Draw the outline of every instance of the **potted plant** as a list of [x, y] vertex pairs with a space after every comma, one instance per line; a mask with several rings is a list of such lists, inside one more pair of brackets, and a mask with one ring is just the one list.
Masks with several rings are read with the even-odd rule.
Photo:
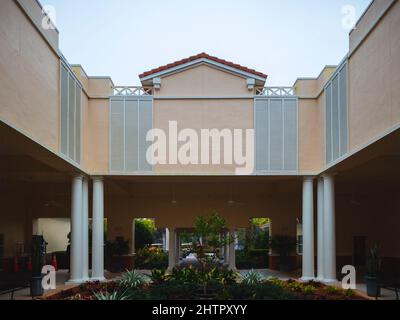
[[367, 292], [368, 296], [372, 297], [381, 296], [381, 291], [378, 280], [379, 274], [381, 270], [381, 260], [379, 247], [376, 243], [369, 251], [367, 259], [367, 274], [365, 278], [367, 287]]
[[290, 259], [290, 255], [295, 251], [297, 242], [295, 237], [293, 237], [286, 235], [276, 235], [271, 238], [270, 243], [270, 248], [279, 255], [279, 270], [285, 272], [292, 271], [293, 267]]

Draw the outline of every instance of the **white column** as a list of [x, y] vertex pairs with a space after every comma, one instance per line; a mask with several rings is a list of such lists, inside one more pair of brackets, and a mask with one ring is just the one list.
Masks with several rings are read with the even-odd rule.
[[88, 178], [86, 177], [83, 179], [82, 190], [83, 197], [82, 202], [82, 259], [82, 277], [84, 281], [88, 281], [89, 279], [89, 221], [88, 213], [89, 207], [89, 187]]
[[324, 282], [331, 283], [337, 282], [336, 265], [336, 251], [335, 208], [335, 194], [334, 177], [330, 175], [325, 175], [324, 178], [324, 242]]
[[71, 202], [71, 235], [70, 258], [70, 278], [69, 282], [74, 283], [82, 283], [82, 216], [82, 182], [83, 178], [82, 174], [77, 176], [73, 177], [72, 183]]
[[135, 248], [135, 223], [136, 219], [133, 219], [132, 223], [131, 234], [131, 254], [134, 255], [136, 253]]
[[[226, 266], [229, 262], [229, 244], [225, 244], [224, 249], [224, 263]], [[225, 236], [226, 237], [227, 237], [230, 235], [226, 233]]]
[[169, 246], [168, 250], [169, 258], [169, 263], [168, 270], [169, 272], [173, 270], [175, 268], [176, 264], [176, 251], [175, 253], [176, 247], [176, 236], [175, 229], [171, 228], [169, 228]]
[[318, 232], [317, 255], [317, 281], [324, 281], [324, 182], [323, 178], [318, 178], [318, 193], [317, 197], [318, 197], [317, 201], [318, 205], [318, 227], [317, 234]]
[[176, 265], [179, 265], [180, 259], [180, 236], [179, 232], [177, 232], [175, 233], [176, 241], [176, 246], [175, 255]]
[[168, 228], [166, 228], [165, 231], [165, 251], [168, 251], [169, 245], [170, 234]]
[[104, 186], [102, 177], [95, 177], [93, 180], [93, 223], [92, 256], [92, 280], [97, 281], [105, 281], [104, 274]]
[[314, 254], [314, 213], [313, 190], [313, 177], [305, 177], [303, 183], [303, 257], [303, 275], [301, 279], [303, 281], [309, 281], [315, 279]]
[[236, 230], [232, 229], [230, 231], [230, 236], [233, 237], [233, 241], [229, 243], [229, 269], [235, 271], [237, 271], [236, 266], [236, 254], [235, 250], [236, 236], [235, 231]]

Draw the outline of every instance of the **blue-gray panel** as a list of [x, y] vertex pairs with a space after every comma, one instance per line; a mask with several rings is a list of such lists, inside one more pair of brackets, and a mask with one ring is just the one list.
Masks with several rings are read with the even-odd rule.
[[75, 132], [76, 134], [75, 126], [76, 122], [75, 117], [76, 107], [75, 86], [75, 82], [74, 78], [70, 75], [69, 76], [69, 103], [68, 124], [68, 157], [73, 160], [75, 160]]
[[346, 154], [348, 150], [348, 119], [347, 96], [347, 64], [345, 64], [340, 73], [340, 155], [342, 156]]
[[255, 148], [256, 156], [256, 171], [268, 171], [269, 166], [268, 147], [268, 137], [269, 139], [268, 130], [268, 100], [264, 100], [257, 99], [255, 102], [255, 130], [256, 144]]
[[78, 163], [82, 162], [81, 161], [81, 135], [82, 137], [81, 130], [81, 126], [82, 108], [81, 104], [82, 94], [82, 90], [80, 86], [79, 86], [77, 82], [75, 87], [76, 93], [76, 109], [75, 122], [76, 120], [75, 126], [76, 130], [75, 139], [75, 161]]
[[326, 161], [328, 164], [333, 161], [332, 160], [332, 86], [330, 83], [326, 88], [325, 93], [325, 97], [326, 101], [325, 106], [326, 130]]
[[69, 100], [68, 91], [68, 71], [64, 65], [61, 65], [61, 134], [61, 153], [68, 157], [68, 116], [69, 118], [68, 109], [68, 98]]
[[146, 154], [148, 149], [152, 143], [146, 141], [146, 137], [148, 132], [153, 128], [153, 100], [143, 100], [139, 102], [139, 151], [138, 149], [139, 157], [139, 171], [146, 172], [154, 170], [151, 164], [149, 164], [146, 158]]
[[282, 99], [271, 99], [270, 102], [270, 164], [270, 171], [283, 171], [283, 113], [282, 111], [283, 103]]
[[139, 158], [138, 151], [138, 132], [139, 128], [138, 123], [138, 101], [132, 100], [126, 100], [125, 103], [125, 151], [126, 171], [139, 171], [138, 158]]
[[340, 137], [339, 130], [339, 80], [338, 76], [335, 76], [332, 82], [332, 156], [333, 160], [336, 160], [340, 155], [340, 148], [339, 141]]
[[124, 101], [115, 100], [111, 100], [110, 105], [110, 170], [114, 172], [122, 172], [125, 170], [124, 165]]
[[297, 139], [298, 135], [297, 120], [297, 100], [291, 99], [290, 100], [286, 99], [284, 102], [284, 165], [284, 171], [297, 171], [298, 161]]

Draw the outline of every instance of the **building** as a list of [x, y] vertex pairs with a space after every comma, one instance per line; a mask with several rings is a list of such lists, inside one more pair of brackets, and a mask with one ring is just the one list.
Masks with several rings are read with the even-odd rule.
[[[227, 219], [230, 232], [247, 227], [251, 218], [270, 217], [272, 234], [298, 235], [298, 221], [302, 221], [302, 266], [304, 280], [316, 277], [327, 282], [335, 281], [343, 265], [362, 263], [367, 248], [378, 242], [381, 246], [385, 266], [398, 269], [400, 265], [400, 193], [397, 183], [400, 177], [400, 2], [395, 0], [374, 0], [349, 36], [350, 51], [338, 66], [328, 66], [314, 79], [299, 79], [290, 87], [269, 88], [266, 74], [203, 53], [141, 74], [142, 87], [117, 87], [109, 77], [89, 77], [81, 65], [69, 65], [58, 48], [58, 30], [42, 28], [43, 15], [40, 4], [33, 0], [5, 0], [0, 3], [0, 250], [4, 260], [29, 251], [31, 235], [45, 232], [48, 238], [65, 238], [71, 224], [71, 282], [104, 278], [104, 217], [107, 221], [108, 238], [132, 239], [134, 218], [153, 218], [159, 228], [168, 228], [170, 267], [175, 265], [179, 230], [192, 228], [196, 217], [216, 211]], [[176, 121], [179, 129], [193, 129], [182, 134], [186, 139], [194, 132], [200, 134], [202, 129], [255, 130], [254, 171], [238, 171], [234, 161], [214, 165], [210, 154], [198, 165], [192, 152], [186, 164], [177, 161], [173, 143], [169, 144], [167, 164], [150, 164], [145, 156], [151, 143], [145, 139], [149, 129], [161, 129], [171, 134], [171, 121]], [[92, 273], [89, 272], [89, 221], [93, 232]], [[235, 253], [231, 248], [228, 260], [231, 268], [235, 268]], [[229, 155], [214, 152], [215, 160]], [[55, 227], [51, 223], [55, 218], [61, 219]], [[272, 252], [271, 267], [277, 262]]]

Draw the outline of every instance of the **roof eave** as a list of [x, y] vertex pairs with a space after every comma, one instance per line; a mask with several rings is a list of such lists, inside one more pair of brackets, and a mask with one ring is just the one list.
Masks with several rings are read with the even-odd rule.
[[155, 78], [162, 77], [171, 74], [179, 72], [192, 67], [196, 65], [204, 63], [218, 68], [241, 76], [244, 78], [249, 78], [254, 79], [257, 81], [265, 83], [268, 77], [262, 77], [253, 73], [247, 72], [218, 62], [205, 58], [201, 58], [196, 60], [185, 63], [168, 69], [157, 72], [151, 74], [140, 78], [141, 83], [147, 82]]

